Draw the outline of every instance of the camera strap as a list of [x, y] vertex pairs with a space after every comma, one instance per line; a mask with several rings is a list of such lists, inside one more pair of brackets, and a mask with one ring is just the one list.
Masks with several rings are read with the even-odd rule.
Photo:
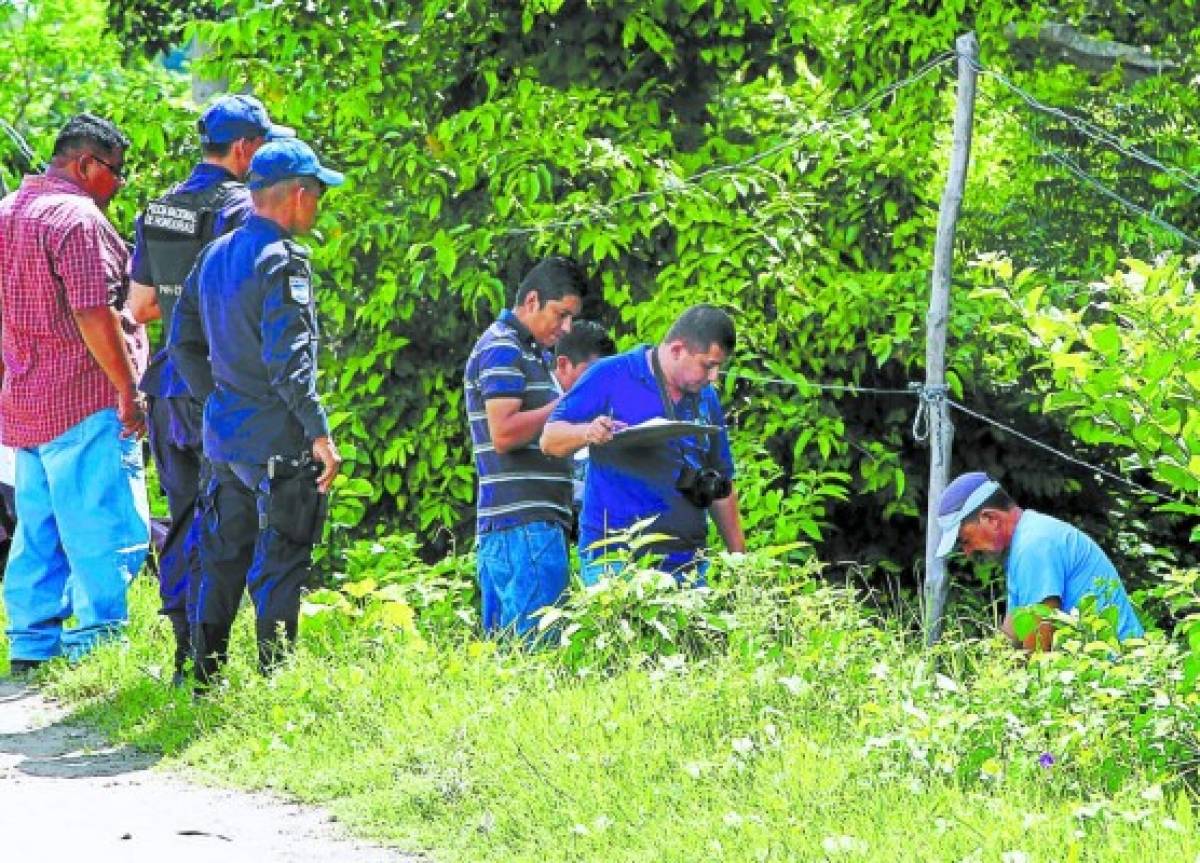
[[[665, 376], [662, 370], [657, 346], [653, 346], [650, 350], [651, 356], [651, 367], [661, 398], [666, 418], [673, 421], [678, 419], [665, 382]], [[715, 434], [705, 435], [707, 445], [703, 451], [703, 461], [705, 465], [714, 468], [718, 468], [717, 451], [718, 444]], [[697, 396], [697, 420], [703, 420], [699, 408], [700, 401]]]
[[652, 371], [662, 400], [665, 416], [674, 422], [677, 418], [673, 402], [670, 398], [665, 382], [665, 377], [660, 364], [657, 346], [650, 348]]

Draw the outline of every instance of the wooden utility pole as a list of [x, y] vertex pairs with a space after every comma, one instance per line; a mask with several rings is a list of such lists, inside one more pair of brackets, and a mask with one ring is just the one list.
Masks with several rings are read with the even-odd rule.
[[953, 130], [953, 146], [947, 181], [940, 205], [934, 257], [930, 302], [927, 320], [926, 379], [924, 396], [929, 420], [930, 459], [924, 589], [926, 643], [932, 645], [940, 638], [949, 587], [944, 562], [935, 556], [940, 537], [937, 521], [939, 499], [947, 483], [951, 459], [953, 432], [945, 399], [945, 354], [955, 234], [970, 155], [978, 60], [978, 44], [973, 32], [957, 38], [958, 70], [957, 102]]

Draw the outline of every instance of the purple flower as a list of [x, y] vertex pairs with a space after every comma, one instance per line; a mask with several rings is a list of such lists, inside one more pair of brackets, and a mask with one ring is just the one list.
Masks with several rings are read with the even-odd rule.
[[1043, 752], [1038, 759], [1038, 763], [1042, 768], [1049, 769], [1057, 762], [1055, 758], [1050, 752]]

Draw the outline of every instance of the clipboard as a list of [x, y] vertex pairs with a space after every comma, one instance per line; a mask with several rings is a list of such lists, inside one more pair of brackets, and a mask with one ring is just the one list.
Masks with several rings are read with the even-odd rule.
[[722, 430], [719, 426], [697, 422], [674, 420], [656, 417], [639, 424], [627, 427], [615, 433], [613, 438], [606, 446], [613, 447], [654, 445], [674, 438], [694, 435], [705, 436], [716, 434]]

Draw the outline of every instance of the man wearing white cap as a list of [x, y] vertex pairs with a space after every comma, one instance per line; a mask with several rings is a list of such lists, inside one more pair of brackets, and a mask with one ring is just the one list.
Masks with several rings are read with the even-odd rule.
[[1041, 513], [1019, 507], [997, 482], [981, 471], [962, 474], [946, 487], [939, 501], [938, 518], [941, 535], [937, 556], [942, 559], [957, 549], [969, 556], [979, 553], [1003, 558], [1008, 592], [1008, 609], [1002, 628], [1011, 640], [1029, 650], [1049, 650], [1053, 640], [1053, 624], [1046, 620], [1024, 639], [1018, 639], [1013, 629], [1013, 615], [1021, 608], [1038, 605], [1069, 612], [1077, 608], [1084, 596], [1095, 596], [1099, 610], [1114, 606], [1118, 613], [1116, 632], [1120, 640], [1145, 634], [1113, 564], [1097, 544], [1074, 526]]

